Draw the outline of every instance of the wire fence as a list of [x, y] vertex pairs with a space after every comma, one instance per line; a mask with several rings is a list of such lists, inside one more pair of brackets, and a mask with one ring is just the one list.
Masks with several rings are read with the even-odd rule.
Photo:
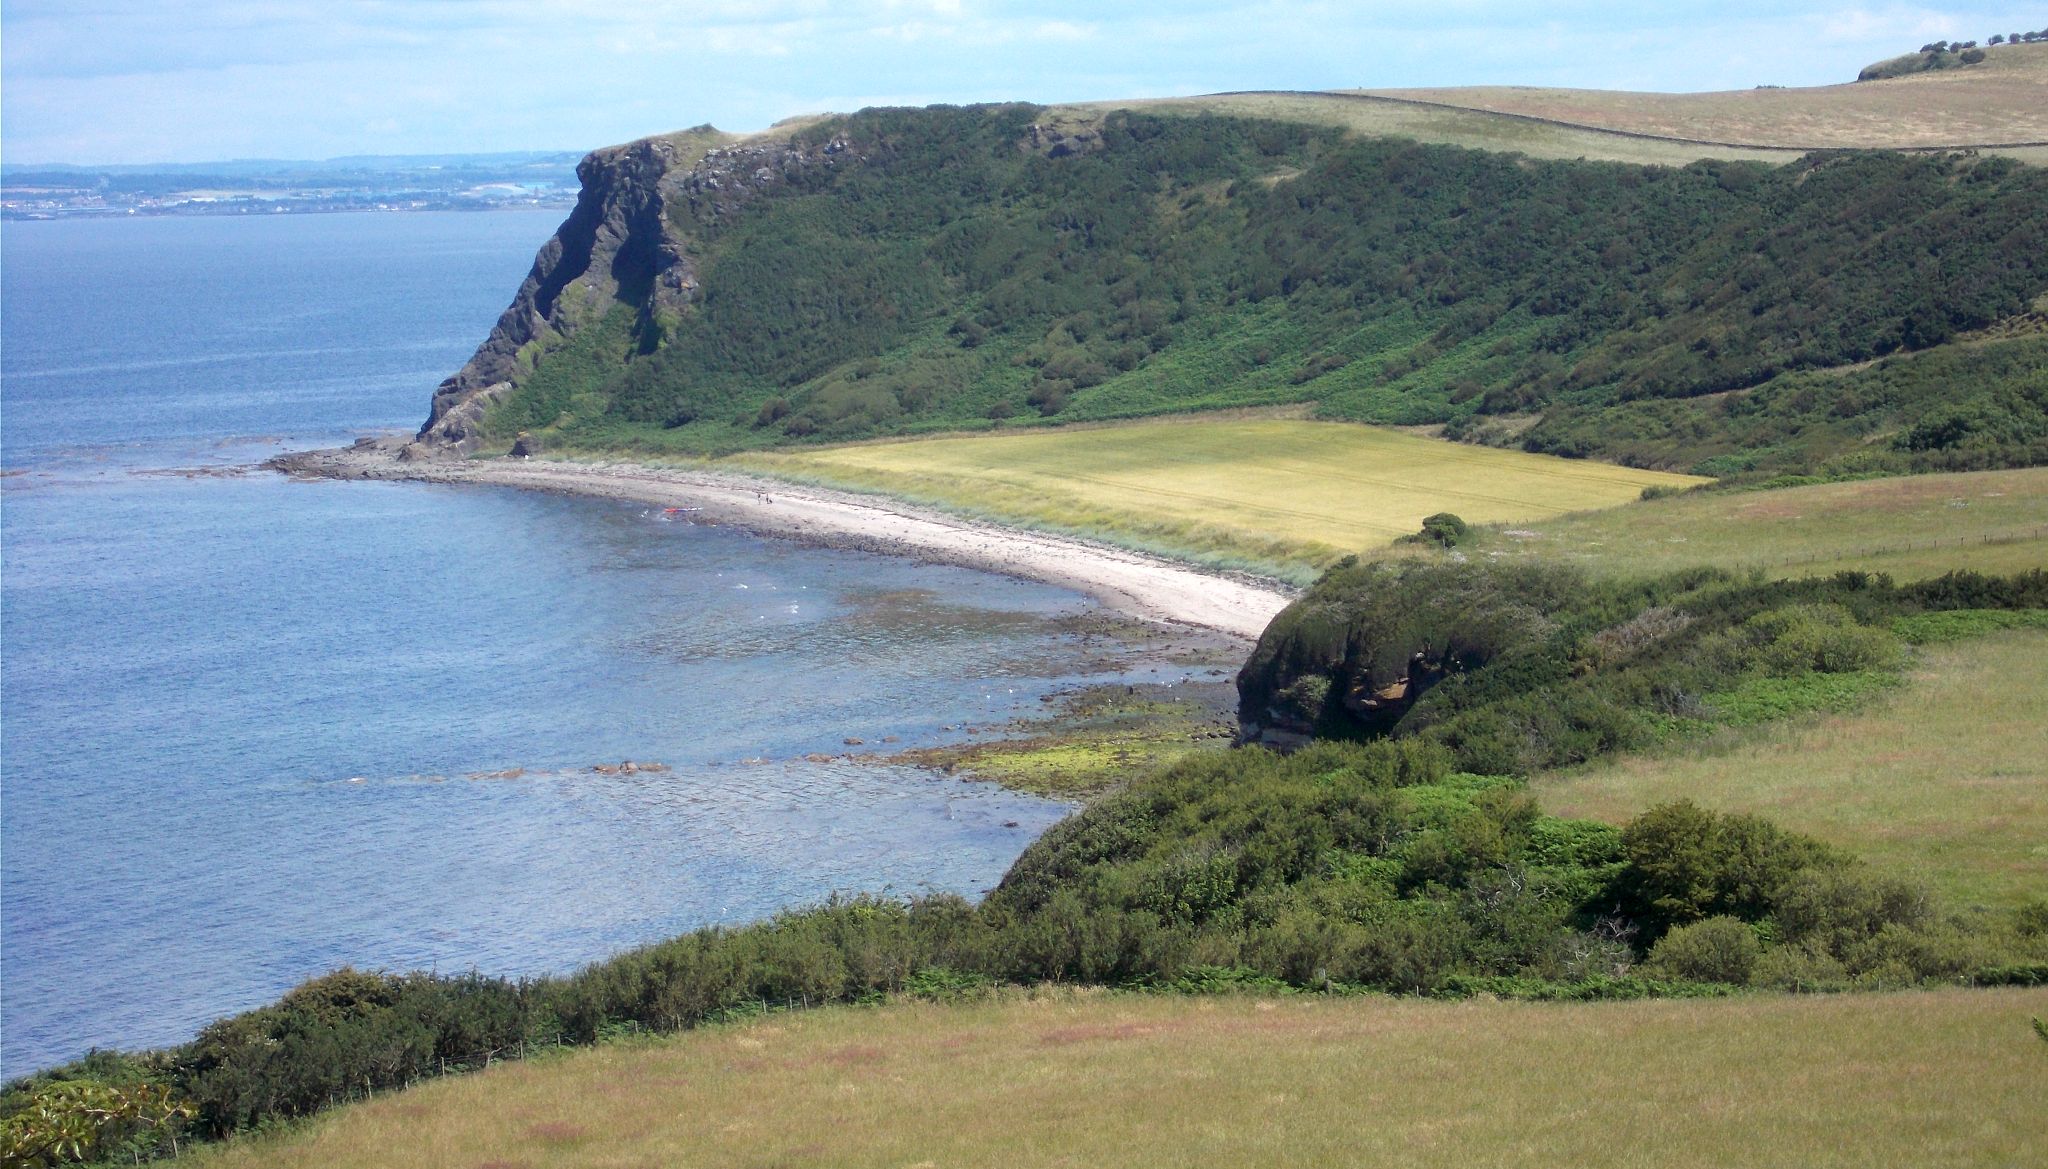
[[1773, 560], [1751, 562], [1759, 567], [1784, 567], [1821, 563], [1834, 563], [1890, 555], [1975, 546], [2009, 545], [2048, 539], [2048, 523], [2030, 528], [1997, 533], [1933, 538], [1922, 540], [1845, 549], [1820, 549]]

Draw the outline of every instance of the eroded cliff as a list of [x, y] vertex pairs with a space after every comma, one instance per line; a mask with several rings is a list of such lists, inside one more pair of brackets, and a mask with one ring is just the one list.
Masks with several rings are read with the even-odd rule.
[[540, 360], [621, 303], [635, 310], [635, 333], [649, 349], [663, 324], [688, 311], [700, 288], [683, 222], [714, 221], [784, 180], [790, 172], [818, 165], [836, 165], [850, 157], [846, 140], [834, 138], [806, 147], [786, 131], [741, 138], [706, 126], [591, 152], [577, 167], [582, 189], [574, 211], [541, 249], [513, 301], [467, 363], [434, 390], [430, 416], [405, 454], [411, 458], [473, 453], [482, 436], [484, 415], [531, 374]]

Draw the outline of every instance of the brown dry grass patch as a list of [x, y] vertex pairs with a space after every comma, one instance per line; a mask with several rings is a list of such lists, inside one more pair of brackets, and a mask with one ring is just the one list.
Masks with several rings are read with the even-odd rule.
[[2048, 45], [1991, 46], [1988, 59], [1979, 66], [1911, 75], [1888, 80], [1813, 87], [1760, 89], [1686, 94], [1502, 87], [1433, 88], [1361, 91], [1370, 95], [1535, 118], [1626, 133], [1774, 148], [1917, 148], [2048, 141]]

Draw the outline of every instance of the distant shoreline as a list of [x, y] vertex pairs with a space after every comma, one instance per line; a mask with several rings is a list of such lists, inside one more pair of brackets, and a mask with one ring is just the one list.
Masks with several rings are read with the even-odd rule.
[[769, 536], [966, 567], [1074, 589], [1127, 616], [1154, 623], [1203, 630], [1249, 646], [1293, 595], [1278, 583], [1210, 572], [1166, 559], [1077, 539], [978, 522], [894, 500], [717, 472], [658, 467], [627, 462], [583, 463], [512, 459], [400, 461], [394, 442], [382, 441], [351, 448], [291, 453], [266, 464], [293, 477], [496, 485], [688, 509], [688, 519], [737, 526]]

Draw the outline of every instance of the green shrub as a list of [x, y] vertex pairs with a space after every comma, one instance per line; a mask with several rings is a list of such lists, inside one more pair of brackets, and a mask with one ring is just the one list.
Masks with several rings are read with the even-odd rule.
[[0, 1164], [21, 1169], [88, 1162], [133, 1162], [178, 1154], [178, 1134], [194, 1112], [168, 1086], [143, 1079], [111, 1084], [97, 1079], [53, 1079], [18, 1093], [0, 1124]]
[[[1713, 916], [1730, 915], [1749, 922], [1761, 921], [1776, 908], [1801, 874], [1842, 865], [1840, 858], [1819, 841], [1782, 830], [1757, 816], [1717, 814], [1685, 800], [1652, 808], [1634, 819], [1621, 833], [1625, 867], [1617, 877], [1615, 891], [1651, 940], [1670, 928]], [[1786, 936], [1801, 936], [1795, 928]]]
[[1853, 614], [1838, 604], [1795, 604], [1764, 611], [1718, 637], [1706, 650], [1729, 674], [1759, 671], [1775, 677], [1791, 677], [1808, 673], [1844, 673], [1895, 668], [1899, 660], [1899, 642], [1887, 631], [1859, 624]]
[[1464, 542], [1469, 534], [1469, 526], [1457, 515], [1447, 512], [1441, 512], [1425, 517], [1418, 533], [1400, 538], [1403, 543], [1424, 543], [1446, 548], [1454, 547]]
[[1824, 950], [1804, 945], [1776, 945], [1764, 950], [1757, 958], [1751, 972], [1751, 985], [1784, 991], [1807, 992], [1840, 989], [1848, 984], [1848, 971], [1842, 963]]
[[1650, 952], [1647, 967], [1652, 974], [1686, 981], [1711, 982], [1745, 985], [1749, 983], [1762, 951], [1754, 930], [1744, 922], [1729, 916], [1716, 916], [1674, 929], [1657, 942]]
[[2006, 630], [2028, 628], [2048, 628], [2048, 610], [2036, 609], [2008, 610], [1970, 609], [1922, 613], [1895, 618], [1890, 627], [1893, 633], [1910, 644], [1920, 645], [1950, 642]]

